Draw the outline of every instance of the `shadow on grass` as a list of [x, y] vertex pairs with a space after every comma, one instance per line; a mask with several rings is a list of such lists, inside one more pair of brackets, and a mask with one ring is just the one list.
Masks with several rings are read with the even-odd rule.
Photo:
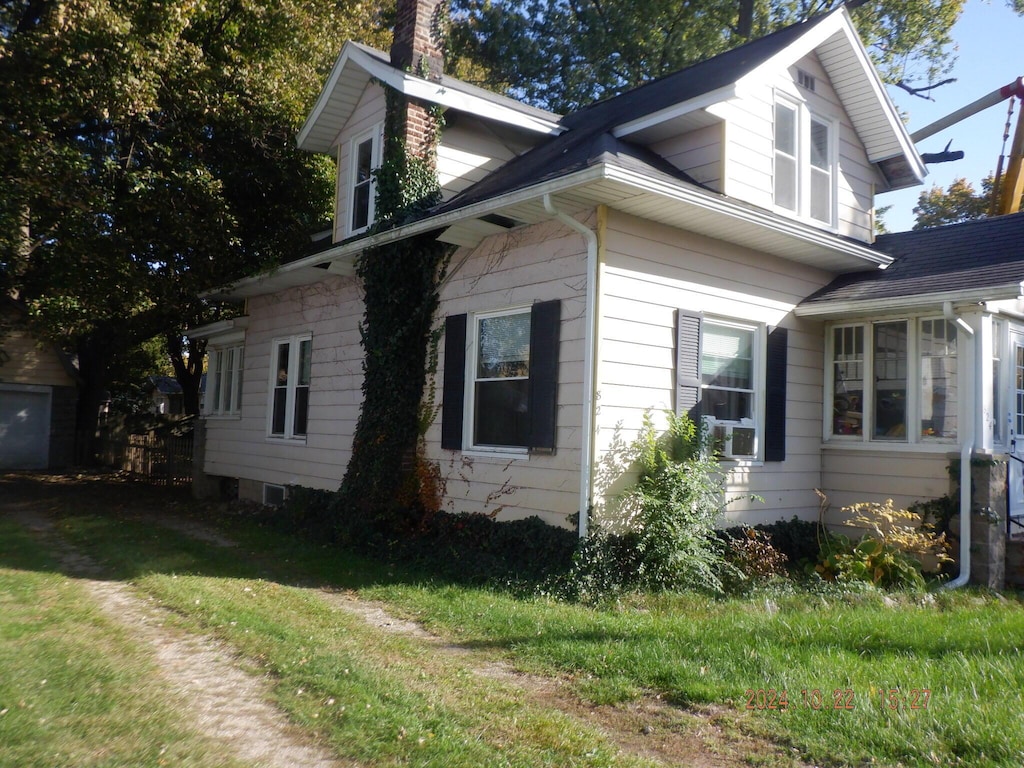
[[[39, 565], [71, 576], [124, 581], [155, 573], [266, 580], [288, 586], [349, 590], [396, 584], [439, 583], [438, 579], [408, 569], [273, 530], [253, 507], [195, 501], [187, 488], [162, 487], [115, 473], [87, 472], [76, 474], [21, 472], [0, 475], [0, 517], [18, 522], [52, 549], [54, 557]], [[0, 566], [24, 569], [27, 563], [14, 547], [0, 545]]]

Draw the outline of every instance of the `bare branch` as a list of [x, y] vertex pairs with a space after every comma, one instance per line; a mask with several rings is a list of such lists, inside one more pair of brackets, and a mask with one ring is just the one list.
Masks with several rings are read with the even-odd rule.
[[918, 87], [914, 87], [901, 80], [891, 84], [900, 88], [910, 94], [928, 100], [933, 100], [928, 92], [942, 86], [956, 82], [958, 78], [949, 78], [927, 86]]

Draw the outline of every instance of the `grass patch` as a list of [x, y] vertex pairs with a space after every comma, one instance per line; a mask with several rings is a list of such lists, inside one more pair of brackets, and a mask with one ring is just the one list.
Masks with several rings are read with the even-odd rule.
[[[60, 528], [68, 538], [177, 611], [184, 627], [217, 634], [240, 650], [251, 665], [278, 678], [276, 694], [291, 716], [347, 757], [379, 765], [630, 765], [613, 745], [582, 723], [527, 700], [514, 689], [478, 677], [418, 641], [384, 634], [331, 604], [310, 585], [357, 590], [362, 597], [387, 602], [395, 613], [419, 619], [436, 632], [487, 657], [504, 656], [526, 670], [558, 673], [576, 681], [578, 693], [596, 703], [623, 702], [650, 691], [678, 704], [715, 705], [724, 726], [769, 736], [819, 765], [1016, 766], [1024, 765], [1024, 724], [1019, 715], [1020, 690], [1024, 690], [1024, 610], [1021, 600], [973, 592], [885, 596], [875, 591], [763, 592], [742, 599], [716, 600], [697, 595], [632, 596], [602, 607], [585, 607], [542, 598], [521, 598], [499, 591], [434, 583], [385, 563], [377, 563], [262, 529], [242, 518], [216, 520], [241, 546], [228, 550], [143, 522], [85, 513], [63, 518]], [[785, 691], [788, 707], [769, 710], [759, 691]]]
[[81, 586], [58, 573], [55, 564], [22, 527], [0, 517], [0, 766], [102, 766], [106, 768], [170, 765], [183, 766], [236, 766], [227, 754], [183, 725], [174, 705], [184, 706], [162, 695], [150, 656], [135, 646], [91, 604]]

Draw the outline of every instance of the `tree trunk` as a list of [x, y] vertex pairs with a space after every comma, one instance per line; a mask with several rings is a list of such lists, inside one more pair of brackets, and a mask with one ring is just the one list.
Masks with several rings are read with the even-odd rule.
[[203, 372], [203, 361], [207, 344], [205, 340], [190, 340], [188, 355], [185, 355], [183, 337], [177, 333], [167, 334], [167, 347], [176, 378], [182, 389], [184, 413], [189, 416], [199, 415], [200, 409], [200, 389]]
[[77, 444], [76, 451], [78, 463], [90, 466], [97, 464], [98, 431], [100, 410], [107, 399], [108, 371], [113, 354], [114, 344], [108, 334], [101, 328], [93, 333], [80, 339], [77, 344], [78, 364], [80, 374], [76, 423]]

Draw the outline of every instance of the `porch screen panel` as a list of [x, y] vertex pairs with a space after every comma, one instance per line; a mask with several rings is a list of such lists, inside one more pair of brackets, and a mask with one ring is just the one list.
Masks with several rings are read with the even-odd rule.
[[944, 319], [920, 320], [920, 367], [921, 437], [926, 438], [957, 438], [958, 389], [957, 362], [957, 327]]
[[832, 431], [833, 435], [850, 435], [861, 436], [863, 432], [864, 376], [864, 325], [851, 326], [833, 328], [833, 420]]
[[873, 328], [874, 400], [874, 435], [876, 439], [884, 440], [905, 441], [907, 437], [907, 410], [908, 342], [908, 325], [906, 321], [875, 323]]

